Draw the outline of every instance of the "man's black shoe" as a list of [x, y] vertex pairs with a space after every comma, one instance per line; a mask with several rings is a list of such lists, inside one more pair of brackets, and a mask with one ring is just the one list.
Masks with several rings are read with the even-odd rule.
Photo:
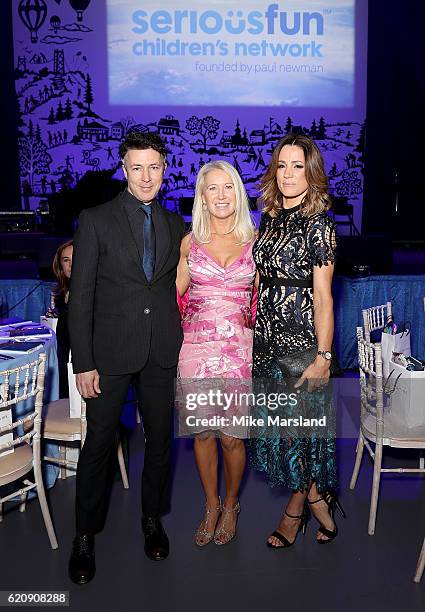
[[169, 540], [159, 518], [149, 517], [142, 517], [142, 527], [145, 538], [145, 545], [144, 549], [148, 558], [152, 560], [164, 560], [168, 557], [169, 551]]
[[69, 576], [72, 581], [77, 584], [86, 584], [94, 577], [96, 569], [95, 566], [95, 559], [94, 536], [90, 534], [84, 534], [76, 536], [73, 542], [72, 552], [69, 562]]

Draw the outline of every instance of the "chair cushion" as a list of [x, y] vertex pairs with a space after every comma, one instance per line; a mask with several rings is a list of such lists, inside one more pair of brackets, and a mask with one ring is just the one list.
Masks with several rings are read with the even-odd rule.
[[[398, 421], [393, 415], [386, 414], [384, 418], [383, 444], [387, 446], [406, 448], [416, 448], [425, 449], [425, 427], [420, 427], [409, 429], [403, 424]], [[363, 433], [366, 438], [375, 442], [376, 438], [376, 419], [374, 415], [370, 414], [363, 414], [361, 420], [361, 425]]]
[[76, 440], [81, 434], [81, 418], [70, 418], [69, 413], [70, 407], [69, 402], [69, 398], [65, 398], [49, 403], [43, 407], [42, 430], [43, 437], [48, 438], [55, 433], [55, 437], [62, 435], [67, 436], [73, 436]]
[[14, 452], [6, 455], [0, 456], [0, 485], [3, 485], [13, 481], [19, 478], [31, 470], [33, 465], [33, 459], [32, 448], [28, 443], [24, 443], [14, 448]]

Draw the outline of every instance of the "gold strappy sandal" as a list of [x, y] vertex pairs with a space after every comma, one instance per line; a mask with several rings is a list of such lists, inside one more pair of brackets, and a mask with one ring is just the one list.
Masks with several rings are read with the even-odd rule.
[[[215, 529], [221, 514], [222, 510], [222, 504], [219, 496], [219, 506], [215, 508], [209, 508], [205, 504], [205, 514], [203, 519], [196, 532], [195, 537], [195, 542], [197, 546], [201, 547], [205, 546], [210, 543], [214, 536]], [[207, 527], [210, 517], [213, 512], [217, 512], [217, 518], [212, 528], [212, 531], [208, 531]]]
[[234, 537], [236, 533], [236, 528], [237, 516], [236, 518], [234, 530], [230, 531], [226, 528], [226, 520], [229, 515], [233, 513], [239, 514], [240, 510], [239, 500], [233, 509], [229, 509], [224, 506], [222, 508], [222, 521], [220, 527], [216, 531], [214, 537], [214, 543], [217, 545], [222, 545], [226, 544], [231, 541]]

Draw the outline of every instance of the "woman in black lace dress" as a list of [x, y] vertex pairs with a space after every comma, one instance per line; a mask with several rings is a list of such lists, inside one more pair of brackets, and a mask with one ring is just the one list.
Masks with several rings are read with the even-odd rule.
[[[265, 206], [257, 240], [253, 248], [253, 254], [259, 274], [259, 291], [253, 355], [253, 377], [257, 379], [270, 379], [286, 381], [280, 358], [310, 350], [311, 363], [305, 368], [297, 385], [308, 385], [309, 394], [302, 392], [317, 408], [329, 401], [329, 393], [319, 389], [329, 380], [334, 323], [331, 285], [335, 258], [336, 242], [335, 224], [327, 214], [330, 205], [323, 159], [316, 144], [304, 135], [289, 134], [277, 145], [262, 183], [262, 194]], [[251, 462], [255, 468], [266, 473], [270, 486], [284, 485], [292, 489], [292, 494], [277, 529], [268, 539], [267, 545], [274, 548], [288, 547], [294, 543], [298, 531], [306, 527], [306, 500], [320, 525], [316, 541], [323, 543], [331, 541], [336, 535], [337, 529], [333, 518], [335, 507], [340, 507], [334, 494], [337, 484], [335, 457], [335, 440], [318, 433], [305, 437], [276, 432], [271, 435], [254, 438], [249, 441]]]

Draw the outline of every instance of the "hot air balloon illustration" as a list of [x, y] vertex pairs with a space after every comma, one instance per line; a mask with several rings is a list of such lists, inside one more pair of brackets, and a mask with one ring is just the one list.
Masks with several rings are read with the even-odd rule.
[[59, 16], [55, 15], [50, 18], [50, 24], [53, 29], [54, 29], [54, 32], [56, 35], [61, 24], [61, 20]]
[[19, 4], [18, 11], [20, 18], [31, 34], [31, 42], [36, 43], [38, 39], [37, 32], [44, 22], [46, 17], [47, 11], [45, 0], [21, 0]]
[[83, 13], [86, 9], [90, 3], [90, 0], [69, 0], [69, 2], [71, 6], [77, 13], [77, 21], [82, 21], [83, 19]]

